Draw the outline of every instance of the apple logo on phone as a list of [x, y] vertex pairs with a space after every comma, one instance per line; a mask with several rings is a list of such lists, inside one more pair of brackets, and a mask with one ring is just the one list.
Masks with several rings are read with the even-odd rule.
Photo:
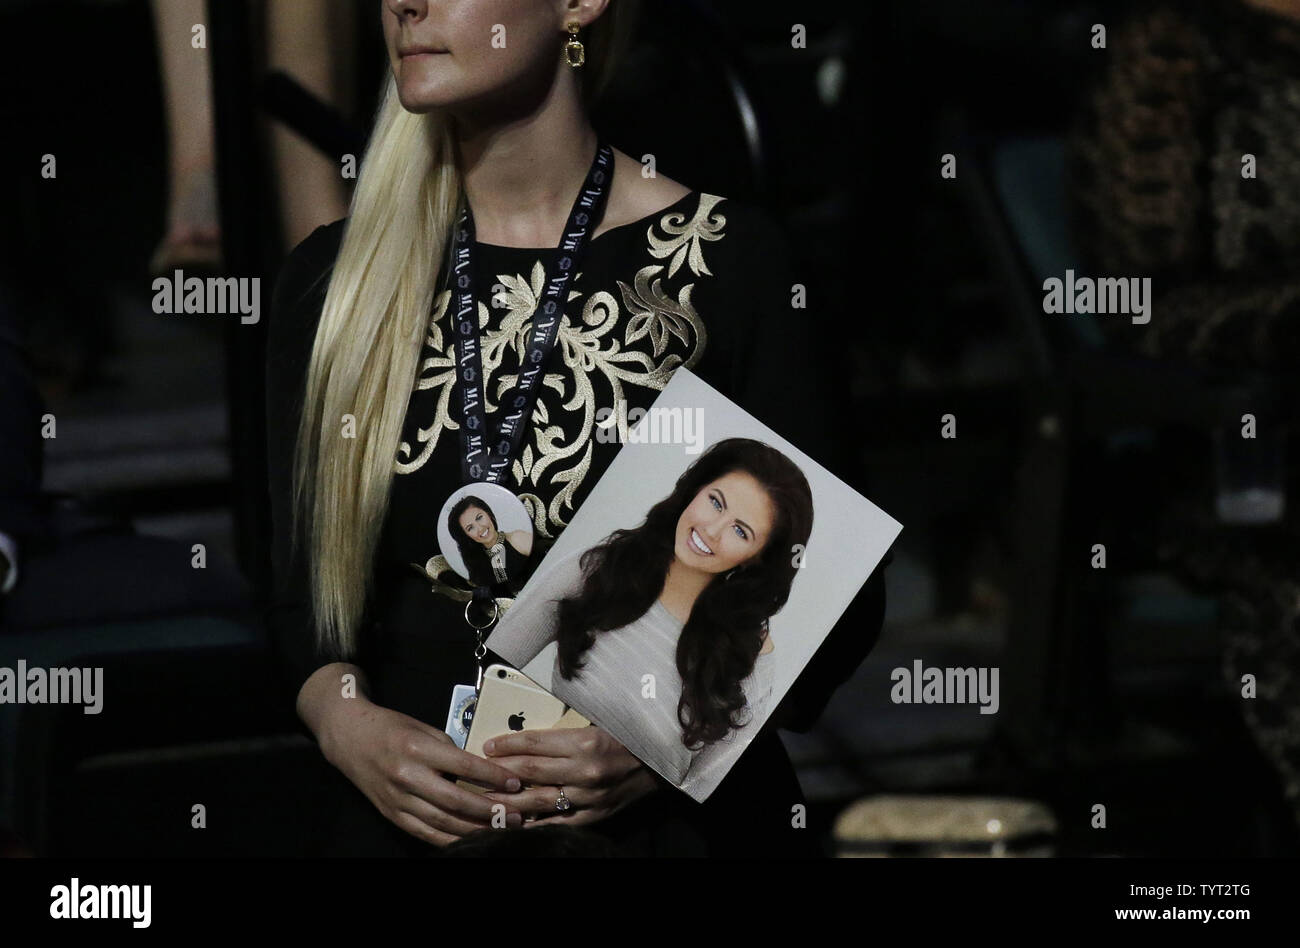
[[520, 712], [507, 717], [507, 727], [512, 731], [519, 731], [524, 729], [525, 725], [524, 712]]

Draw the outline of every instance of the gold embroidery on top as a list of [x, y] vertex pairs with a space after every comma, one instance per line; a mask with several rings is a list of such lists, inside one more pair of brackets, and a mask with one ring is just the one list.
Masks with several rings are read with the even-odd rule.
[[408, 461], [412, 451], [411, 445], [404, 440], [400, 443], [394, 473], [402, 474], [414, 472], [422, 467], [436, 446], [439, 432], [444, 429], [458, 429], [458, 425], [452, 416], [449, 405], [454, 388], [454, 349], [444, 346], [442, 329], [439, 324], [447, 308], [451, 296], [450, 291], [443, 291], [435, 300], [422, 356], [427, 352], [442, 353], [422, 358], [415, 384], [415, 391], [433, 388], [440, 388], [434, 419], [428, 426], [417, 429], [416, 437], [422, 448], [418, 456]]
[[[433, 592], [440, 594], [459, 602], [470, 602], [475, 593], [466, 580], [458, 574], [443, 555], [437, 555], [429, 558], [423, 566], [417, 563], [407, 564], [430, 583]], [[499, 615], [503, 615], [514, 602], [514, 597], [500, 597], [493, 600], [497, 606]]]
[[688, 261], [691, 271], [696, 275], [712, 275], [705, 264], [700, 242], [721, 240], [726, 222], [725, 215], [712, 216], [712, 210], [723, 198], [715, 195], [701, 194], [699, 206], [690, 221], [683, 224], [684, 215], [675, 212], [662, 216], [659, 227], [671, 236], [668, 240], [655, 237], [652, 227], [648, 233], [651, 255], [658, 260], [672, 255], [668, 273], [669, 277], [675, 276], [684, 259]]
[[639, 270], [634, 281], [634, 288], [629, 288], [623, 281], [618, 281], [625, 307], [634, 314], [627, 326], [623, 341], [628, 345], [648, 335], [652, 341], [654, 358], [662, 355], [669, 344], [669, 336], [676, 336], [685, 345], [690, 345], [691, 329], [699, 336], [706, 334], [703, 326], [689, 300], [694, 284], [686, 284], [675, 302], [661, 290], [661, 280], [652, 278], [664, 268], [660, 266], [650, 266]]
[[[662, 390], [677, 367], [694, 367], [707, 346], [707, 329], [692, 303], [693, 282], [665, 286], [686, 263], [684, 275], [713, 276], [704, 259], [703, 244], [722, 239], [727, 217], [712, 212], [723, 197], [701, 193], [698, 208], [689, 221], [679, 211], [667, 212], [647, 228], [647, 255], [670, 263], [640, 266], [630, 284], [615, 279], [618, 294], [596, 288], [582, 302], [578, 319], [566, 312], [558, 333], [557, 346], [564, 370], [545, 374], [542, 385], [556, 396], [551, 408], [563, 414], [564, 425], [539, 398], [531, 417], [531, 432], [511, 469], [517, 488], [539, 534], [548, 538], [564, 525], [592, 463], [596, 412], [626, 399], [625, 386]], [[487, 330], [490, 311], [479, 303], [486, 408], [491, 415], [518, 375], [500, 371], [507, 352], [523, 353], [532, 329], [531, 316], [544, 290], [544, 270], [539, 259], [527, 275], [498, 274], [501, 289], [491, 303], [506, 310], [496, 330]], [[441, 331], [452, 293], [446, 289], [436, 298], [415, 389], [439, 389], [433, 420], [415, 431], [418, 455], [407, 441], [401, 442], [395, 472], [412, 473], [426, 464], [444, 431], [454, 436], [459, 427], [449, 403], [454, 393], [454, 342]], [[580, 272], [570, 287], [569, 302], [583, 298]], [[565, 426], [577, 430], [573, 441], [566, 443]], [[548, 505], [542, 497], [554, 490]]]

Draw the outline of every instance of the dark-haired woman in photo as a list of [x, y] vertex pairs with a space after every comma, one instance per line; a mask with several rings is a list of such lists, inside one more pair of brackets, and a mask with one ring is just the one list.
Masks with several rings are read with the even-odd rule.
[[510, 648], [495, 646], [522, 665], [532, 660], [553, 640], [556, 646], [549, 690], [603, 727], [682, 789], [717, 779], [714, 766], [726, 760], [724, 738], [753, 719], [761, 722], [772, 687], [774, 643], [768, 633], [768, 620], [786, 604], [797, 571], [797, 553], [806, 547], [813, 520], [812, 495], [803, 473], [784, 454], [761, 442], [735, 437], [713, 445], [680, 476], [672, 493], [653, 507], [640, 527], [615, 531], [598, 546], [569, 557], [537, 577], [537, 590], [511, 609]]
[[454, 505], [448, 516], [447, 528], [456, 542], [471, 583], [477, 586], [486, 586], [513, 596], [518, 595], [528, 577], [530, 565], [528, 561], [533, 548], [533, 538], [531, 530], [500, 531], [496, 518], [489, 505], [476, 496], [468, 495]]

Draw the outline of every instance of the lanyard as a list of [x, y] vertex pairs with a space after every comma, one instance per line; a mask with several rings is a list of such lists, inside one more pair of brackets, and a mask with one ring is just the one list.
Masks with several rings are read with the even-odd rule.
[[545, 268], [544, 292], [532, 316], [533, 331], [520, 362], [518, 380], [499, 402], [495, 429], [488, 426], [475, 294], [473, 248], [475, 234], [472, 214], [462, 191], [460, 216], [454, 235], [452, 272], [456, 305], [454, 324], [457, 386], [460, 392], [462, 415], [460, 433], [462, 480], [466, 483], [485, 481], [496, 484], [506, 478], [522, 442], [541, 384], [547, 360], [555, 348], [571, 276], [578, 268], [588, 244], [588, 234], [601, 221], [613, 172], [613, 150], [601, 141], [581, 192], [573, 204], [554, 266]]

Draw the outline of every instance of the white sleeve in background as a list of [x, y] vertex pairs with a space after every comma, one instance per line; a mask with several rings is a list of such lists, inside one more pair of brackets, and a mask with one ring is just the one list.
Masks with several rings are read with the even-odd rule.
[[0, 532], [0, 554], [4, 555], [9, 564], [9, 568], [3, 582], [0, 586], [0, 595], [6, 595], [13, 589], [16, 584], [18, 576], [18, 566], [17, 549], [15, 541], [6, 534]]

